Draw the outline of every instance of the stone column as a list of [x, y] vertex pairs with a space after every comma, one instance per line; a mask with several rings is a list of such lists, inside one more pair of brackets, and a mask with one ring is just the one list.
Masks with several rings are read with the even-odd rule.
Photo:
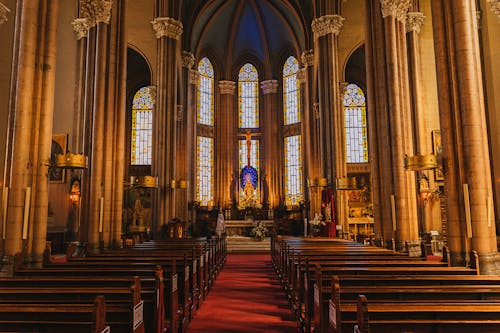
[[222, 208], [226, 209], [236, 203], [236, 198], [231, 191], [231, 186], [235, 176], [238, 180], [238, 170], [237, 157], [236, 153], [238, 149], [237, 145], [238, 141], [236, 135], [237, 121], [236, 117], [237, 113], [234, 107], [235, 97], [235, 91], [237, 84], [233, 81], [223, 80], [218, 82], [220, 97], [220, 107], [217, 112], [219, 115], [215, 124], [216, 130], [216, 149], [217, 153], [216, 162], [218, 166], [216, 174], [217, 183], [216, 190], [217, 194], [215, 200]]
[[283, 169], [279, 161], [281, 161], [283, 156], [283, 136], [280, 134], [283, 122], [280, 116], [282, 113], [278, 108], [278, 80], [266, 80], [261, 82], [261, 86], [263, 97], [263, 110], [262, 110], [264, 122], [262, 127], [263, 135], [263, 145], [261, 146], [264, 153], [263, 163], [265, 176], [268, 188], [268, 203], [270, 209], [276, 209], [280, 203], [280, 199], [284, 198], [283, 185]]
[[58, 2], [54, 0], [48, 0], [46, 7], [46, 15], [42, 33], [44, 34], [43, 43], [43, 50], [40, 55], [41, 62], [38, 67], [41, 71], [40, 75], [40, 85], [39, 116], [37, 120], [39, 124], [37, 156], [35, 160], [36, 172], [34, 175], [36, 182], [36, 191], [33, 203], [33, 216], [32, 223], [33, 235], [32, 260], [35, 266], [42, 267], [43, 255], [46, 245], [47, 224], [48, 210], [48, 167], [50, 160], [52, 136], [55, 84], [56, 52], [57, 46], [56, 40], [58, 15]]
[[191, 223], [195, 232], [196, 228], [196, 212], [193, 206], [193, 203], [196, 199], [196, 163], [197, 159], [196, 157], [197, 151], [196, 142], [196, 126], [197, 120], [196, 111], [197, 100], [196, 102], [197, 89], [197, 85], [199, 81], [199, 74], [197, 70], [189, 70], [187, 74], [188, 75], [187, 82], [187, 117], [188, 131], [187, 138], [189, 143], [188, 146], [188, 181], [187, 196], [189, 215], [189, 223]]
[[[477, 31], [476, 8], [474, 2], [451, 2], [438, 0], [432, 2], [433, 26], [435, 38], [436, 60], [438, 72], [438, 86], [441, 93], [439, 101], [443, 150], [446, 197], [446, 203], [448, 215], [448, 243], [454, 264], [461, 264], [468, 259], [467, 255], [470, 250], [476, 250], [479, 254], [481, 274], [497, 274], [498, 270], [495, 264], [498, 260], [494, 217], [492, 203], [492, 189], [486, 125], [482, 74], [479, 59], [479, 43]], [[470, 205], [465, 204], [468, 196]], [[464, 185], [468, 185], [468, 192]]]
[[180, 53], [180, 38], [183, 31], [182, 23], [177, 18], [165, 17], [168, 6], [159, 11], [156, 18], [151, 23], [156, 33], [157, 43], [157, 99], [156, 108], [153, 120], [153, 153], [152, 170], [153, 176], [158, 176], [158, 188], [155, 192], [152, 204], [153, 222], [153, 231], [159, 231], [162, 224], [167, 223], [175, 214], [175, 195], [171, 185], [175, 175], [175, 151], [176, 132], [175, 127], [175, 117], [177, 109], [177, 88]]
[[[405, 242], [413, 242], [418, 240], [418, 224], [416, 212], [416, 192], [414, 174], [404, 170], [404, 154], [414, 155], [413, 148], [413, 134], [408, 85], [408, 66], [407, 62], [405, 26], [406, 17], [411, 1], [405, 0], [390, 1], [386, 0], [381, 0], [381, 8], [384, 25], [387, 79], [388, 103], [390, 125], [388, 129], [391, 141], [392, 185], [393, 183], [392, 195], [394, 195], [395, 209], [395, 220], [396, 228], [395, 235], [397, 250], [404, 250]], [[392, 202], [388, 197], [386, 203]]]
[[31, 145], [33, 120], [35, 116], [33, 111], [36, 107], [34, 100], [34, 86], [36, 78], [34, 70], [37, 58], [38, 19], [39, 2], [23, 1], [18, 7], [16, 22], [16, 36], [17, 42], [14, 46], [13, 57], [18, 59], [17, 64], [13, 67], [12, 80], [15, 84], [15, 89], [11, 90], [9, 116], [12, 120], [9, 125], [9, 136], [11, 140], [10, 165], [7, 165], [7, 174], [10, 173], [9, 194], [7, 208], [6, 232], [5, 236], [4, 251], [6, 263], [11, 264], [15, 254], [24, 250], [22, 254], [27, 255], [26, 251], [22, 247], [24, 210], [26, 193], [31, 190], [32, 182], [32, 166]]
[[10, 12], [9, 8], [2, 3], [0, 1], [0, 25], [4, 24], [7, 20], [8, 22], [8, 15]]
[[194, 112], [191, 108], [193, 100], [190, 100], [190, 91], [191, 86], [189, 80], [189, 75], [195, 60], [193, 54], [189, 52], [182, 51], [182, 75], [180, 79], [179, 96], [179, 101], [176, 118], [177, 132], [177, 147], [176, 172], [177, 170], [176, 179], [178, 185], [176, 191], [176, 207], [177, 217], [184, 221], [188, 221], [188, 180], [191, 169], [190, 160], [190, 151], [195, 145], [192, 136], [191, 122], [194, 116], [188, 114]]
[[300, 92], [303, 117], [302, 135], [303, 139], [304, 163], [304, 173], [307, 179], [306, 184], [308, 188], [305, 189], [306, 199], [309, 203], [309, 219], [313, 219], [316, 213], [321, 213], [321, 191], [318, 191], [318, 187], [311, 186], [318, 178], [322, 177], [321, 166], [321, 142], [319, 137], [320, 131], [319, 114], [318, 105], [314, 103], [314, 73], [314, 54], [313, 50], [309, 50], [302, 53], [301, 60], [303, 67], [300, 71], [299, 80], [301, 88]]
[[338, 55], [337, 46], [338, 35], [343, 24], [344, 19], [341, 15], [324, 15], [313, 20], [312, 25], [312, 29], [314, 33], [315, 47], [314, 55], [315, 61], [318, 65], [318, 91], [320, 112], [321, 128], [320, 132], [323, 145], [321, 154], [323, 163], [322, 168], [323, 176], [328, 179], [334, 193], [335, 199], [335, 210], [336, 224], [345, 225], [347, 217], [345, 202], [345, 193], [336, 190], [335, 186], [337, 179], [342, 178], [347, 176], [347, 169], [345, 151], [344, 118], [343, 110], [340, 107]]

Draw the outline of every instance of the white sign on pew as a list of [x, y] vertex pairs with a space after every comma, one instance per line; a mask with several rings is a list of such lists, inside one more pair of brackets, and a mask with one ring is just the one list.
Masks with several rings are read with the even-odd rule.
[[315, 283], [314, 285], [314, 304], [318, 305], [318, 306], [320, 305], [320, 301], [319, 288]]
[[172, 277], [172, 292], [173, 292], [177, 291], [178, 287], [178, 283], [177, 282], [178, 278], [177, 274], [174, 274]]
[[142, 300], [134, 306], [133, 317], [134, 317], [133, 322], [133, 330], [135, 331], [143, 322], [143, 309], [144, 301]]
[[110, 333], [110, 326], [106, 326], [101, 332], [102, 333]]
[[359, 329], [358, 325], [355, 325], [354, 327], [354, 331], [352, 332], [357, 333], [361, 333], [360, 329]]
[[329, 303], [329, 321], [332, 327], [336, 330], [337, 329], [337, 325], [336, 308], [335, 303], [330, 298]]
[[196, 268], [197, 264], [197, 259], [196, 259], [194, 260], [193, 261], [193, 274], [196, 274], [197, 272], [197, 266]]
[[188, 281], [189, 277], [189, 266], [186, 266], [185, 269], [185, 281]]

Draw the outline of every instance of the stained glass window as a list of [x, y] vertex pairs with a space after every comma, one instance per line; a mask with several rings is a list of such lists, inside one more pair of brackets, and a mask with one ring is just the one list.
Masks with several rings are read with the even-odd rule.
[[239, 107], [239, 128], [259, 128], [259, 115], [258, 84], [258, 73], [255, 67], [251, 64], [248, 63], [241, 67], [239, 72], [238, 85]]
[[199, 201], [201, 206], [206, 206], [213, 203], [214, 195], [214, 139], [207, 137], [197, 136], [197, 147], [196, 182], [196, 195], [197, 201]]
[[300, 85], [297, 78], [298, 68], [299, 70], [299, 64], [296, 58], [291, 55], [286, 61], [283, 68], [283, 87], [284, 117], [284, 125], [292, 124], [300, 122]]
[[151, 92], [149, 87], [143, 87], [137, 91], [137, 92], [134, 96], [132, 108], [131, 144], [131, 165], [151, 165], [152, 153], [152, 119], [153, 115], [152, 111], [154, 105]]
[[[251, 140], [250, 161], [250, 165], [257, 170], [258, 175], [260, 175], [259, 163], [260, 157], [260, 151], [259, 140]], [[248, 164], [247, 155], [247, 147], [245, 139], [239, 139], [239, 168], [240, 172]], [[260, 200], [260, 180], [257, 185], [256, 193], [255, 194], [256, 198]], [[241, 199], [243, 195], [243, 189], [241, 185], [240, 187], [239, 194]]]
[[363, 163], [368, 162], [368, 146], [367, 133], [366, 110], [366, 101], [365, 96], [360, 87], [355, 84], [348, 84], [344, 97], [343, 103], [344, 107], [345, 115], [346, 149], [348, 163]]
[[213, 67], [209, 59], [205, 57], [206, 58], [201, 59], [198, 65], [199, 79], [197, 93], [197, 123], [200, 124], [214, 126], [214, 72]]
[[303, 187], [302, 164], [302, 156], [301, 135], [295, 135], [293, 136], [285, 137], [284, 141], [285, 151], [285, 202], [286, 206], [297, 205], [303, 200]]

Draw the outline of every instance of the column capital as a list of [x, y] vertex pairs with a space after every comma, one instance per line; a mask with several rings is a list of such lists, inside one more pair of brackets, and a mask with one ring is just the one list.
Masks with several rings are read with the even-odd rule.
[[192, 70], [192, 68], [189, 72], [189, 83], [195, 85], [198, 83], [199, 79], [199, 72], [196, 70]]
[[339, 82], [339, 91], [341, 95], [341, 96], [346, 92], [347, 88], [347, 87], [349, 84], [349, 82]]
[[220, 91], [220, 94], [226, 94], [233, 95], [235, 94], [236, 82], [232, 81], [224, 80], [218, 82], [219, 87]]
[[75, 18], [71, 23], [73, 27], [73, 29], [76, 33], [77, 35], [77, 39], [79, 40], [83, 38], [88, 36], [88, 31], [90, 30], [91, 26], [87, 18]]
[[406, 24], [406, 31], [409, 32], [414, 32], [418, 34], [420, 33], [421, 29], [426, 17], [420, 12], [409, 12], [407, 13]]
[[264, 95], [268, 94], [277, 93], [278, 83], [278, 81], [276, 80], [267, 80], [261, 82], [261, 86]]
[[0, 25], [1, 25], [6, 22], [7, 22], [8, 19], [7, 14], [11, 12], [10, 11], [7, 6], [0, 2]]
[[193, 67], [195, 59], [193, 54], [191, 52], [187, 51], [182, 51], [182, 67], [190, 69]]
[[339, 15], [325, 15], [318, 18], [313, 19], [311, 26], [314, 34], [315, 38], [321, 37], [331, 33], [337, 35], [338, 35], [343, 25], [345, 18]]
[[102, 22], [108, 25], [111, 17], [111, 11], [113, 3], [113, 0], [80, 0], [80, 16], [87, 19], [90, 27], [91, 28], [97, 24]]
[[158, 39], [162, 37], [167, 37], [172, 39], [179, 40], [183, 32], [183, 26], [181, 22], [173, 18], [167, 17], [158, 17], [151, 21], [152, 26], [156, 33], [156, 38]]
[[302, 65], [306, 67], [311, 66], [313, 66], [314, 62], [314, 50], [310, 49], [303, 52], [302, 51], [301, 59]]
[[300, 83], [306, 83], [307, 81], [307, 70], [306, 68], [302, 68], [298, 70], [297, 75], [297, 79], [299, 82]]
[[407, 13], [412, 4], [412, 0], [380, 0], [381, 4], [381, 9], [383, 18], [390, 16], [395, 17], [398, 21], [405, 22]]
[[491, 9], [493, 12], [499, 19], [500, 21], [500, 0], [488, 0], [488, 2], [490, 2]]

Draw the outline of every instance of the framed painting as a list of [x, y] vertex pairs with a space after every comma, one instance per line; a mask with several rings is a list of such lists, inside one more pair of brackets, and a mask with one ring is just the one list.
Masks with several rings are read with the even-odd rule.
[[[67, 148], [68, 134], [53, 134], [52, 138], [51, 151], [51, 165], [54, 165], [56, 161], [56, 154], [63, 154], [67, 152]], [[65, 176], [66, 170], [64, 169], [51, 167], [49, 170], [49, 183], [65, 183]]]
[[438, 181], [442, 181], [445, 179], [444, 178], [441, 161], [442, 159], [442, 150], [441, 135], [440, 130], [433, 130], [432, 132], [433, 154], [436, 155], [438, 162], [438, 167], [435, 171], [435, 180]]

